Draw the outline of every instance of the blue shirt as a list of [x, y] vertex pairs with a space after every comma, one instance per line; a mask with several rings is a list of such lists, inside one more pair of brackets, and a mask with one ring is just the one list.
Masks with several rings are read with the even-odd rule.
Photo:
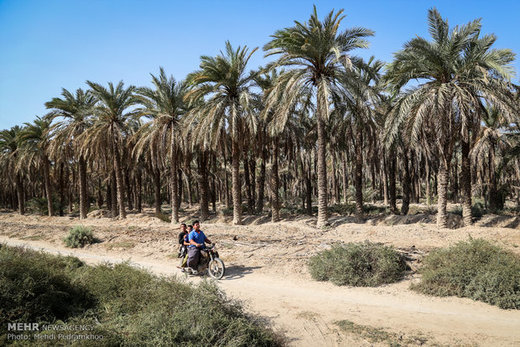
[[[188, 236], [189, 241], [193, 240], [194, 241], [199, 244], [201, 244], [203, 245], [206, 239], [206, 237], [202, 230], [198, 230], [200, 231], [198, 232], [194, 230], [190, 232]], [[191, 245], [191, 244], [187, 247], [196, 247], [195, 245]]]

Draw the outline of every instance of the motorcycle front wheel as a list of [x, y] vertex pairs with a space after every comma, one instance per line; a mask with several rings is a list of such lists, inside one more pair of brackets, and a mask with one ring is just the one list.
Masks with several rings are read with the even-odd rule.
[[215, 279], [219, 280], [224, 276], [225, 270], [225, 266], [222, 260], [218, 258], [214, 258], [216, 259], [211, 260], [208, 265], [208, 272], [209, 276]]

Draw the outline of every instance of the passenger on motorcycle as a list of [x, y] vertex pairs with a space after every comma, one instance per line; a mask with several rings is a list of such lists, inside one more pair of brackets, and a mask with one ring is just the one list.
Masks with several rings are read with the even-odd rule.
[[200, 258], [201, 251], [205, 246], [204, 242], [212, 243], [205, 235], [201, 229], [200, 231], [200, 225], [199, 221], [194, 221], [193, 226], [194, 230], [189, 233], [188, 238], [189, 242], [188, 251], [188, 267], [192, 269], [192, 273], [196, 274]]
[[178, 236], [180, 245], [178, 257], [183, 259], [181, 264], [182, 265], [177, 267], [180, 268], [184, 271], [184, 269], [187, 265], [188, 253], [188, 249], [186, 248], [190, 245], [189, 244], [188, 236], [192, 229], [193, 229], [192, 225], [188, 225], [186, 231], [186, 224], [182, 222], [181, 227], [181, 231]]

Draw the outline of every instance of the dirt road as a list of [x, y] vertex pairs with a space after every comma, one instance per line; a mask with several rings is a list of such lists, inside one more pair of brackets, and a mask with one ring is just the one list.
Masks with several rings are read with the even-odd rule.
[[[228, 263], [228, 270], [223, 280], [219, 281], [219, 286], [231, 297], [242, 300], [249, 310], [267, 319], [275, 329], [284, 332], [291, 345], [300, 346], [375, 345], [355, 334], [341, 332], [335, 321], [348, 320], [358, 324], [381, 328], [406, 340], [411, 338], [426, 344], [520, 346], [520, 311], [503, 310], [496, 307], [466, 299], [429, 297], [416, 294], [408, 289], [412, 279], [377, 288], [360, 288], [338, 287], [328, 283], [315, 282], [298, 275], [259, 272], [254, 266], [241, 266]], [[106, 262], [114, 263], [129, 260], [133, 265], [145, 268], [157, 274], [180, 274], [170, 261], [149, 258], [127, 252], [123, 254], [106, 252], [102, 254], [88, 250], [71, 250], [47, 241], [37, 240], [22, 240], [0, 235], [0, 242], [15, 246], [24, 246], [56, 254], [73, 255], [91, 264]]]

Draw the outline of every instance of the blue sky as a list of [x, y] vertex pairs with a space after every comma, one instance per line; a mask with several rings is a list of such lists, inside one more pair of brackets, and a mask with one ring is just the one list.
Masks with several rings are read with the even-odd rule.
[[[443, 16], [448, 18], [451, 25], [462, 24], [479, 17], [483, 18], [483, 32], [497, 34], [496, 48], [509, 48], [520, 54], [520, 39], [516, 23], [520, 12], [520, 1], [510, 0], [485, 1], [479, 0], [439, 1], [414, 0], [372, 1], [270, 1], [211, 1], [207, 0], [189, 1], [124, 0], [0, 0], [0, 130], [14, 125], [32, 121], [35, 115], [44, 115], [46, 110], [43, 104], [61, 93], [61, 87], [71, 90], [86, 88], [85, 81], [90, 80], [101, 83], [123, 80], [126, 84], [149, 85], [149, 73], [157, 73], [160, 65], [178, 79], [185, 78], [186, 74], [198, 68], [200, 55], [216, 55], [223, 47], [227, 39], [234, 45], [244, 45], [261, 48], [275, 30], [292, 25], [294, 20], [307, 20], [315, 3], [321, 18], [332, 9], [344, 9], [347, 16], [342, 27], [362, 26], [375, 30], [376, 34], [371, 40], [371, 48], [356, 53], [365, 57], [373, 55], [384, 61], [390, 61], [393, 53], [401, 48], [402, 44], [416, 35], [427, 36], [426, 9], [436, 6]], [[250, 69], [266, 64], [261, 49], [252, 57]], [[516, 71], [520, 71], [520, 58], [515, 64]]]

